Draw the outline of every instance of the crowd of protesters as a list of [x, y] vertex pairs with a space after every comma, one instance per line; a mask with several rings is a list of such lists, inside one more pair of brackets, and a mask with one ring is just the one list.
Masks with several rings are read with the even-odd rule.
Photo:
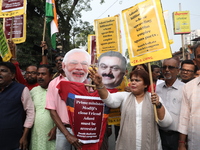
[[[151, 65], [150, 71], [145, 64], [134, 66], [129, 76], [129, 81], [124, 82], [126, 86], [118, 92], [111, 93], [111, 90], [115, 90], [124, 81], [126, 73], [126, 60], [122, 55], [115, 52], [110, 52], [102, 54], [96, 67], [90, 67], [91, 63], [91, 58], [88, 52], [82, 49], [73, 49], [65, 54], [57, 54], [54, 60], [57, 72], [53, 74], [53, 68], [48, 63], [46, 56], [42, 56], [42, 63], [38, 66], [27, 66], [25, 75], [23, 76], [19, 67], [20, 66], [16, 59], [15, 52], [9, 62], [0, 61], [0, 149], [5, 150], [71, 150], [73, 147], [80, 150], [83, 145], [74, 134], [69, 119], [68, 113], [65, 102], [61, 98], [58, 91], [57, 86], [61, 81], [69, 81], [88, 84], [94, 84], [96, 88], [91, 90], [91, 92], [97, 91], [99, 96], [106, 105], [111, 108], [120, 108], [121, 114], [121, 121], [119, 127], [116, 131], [116, 150], [130, 150], [134, 149], [139, 150], [196, 150], [200, 149], [200, 108], [200, 96], [197, 94], [200, 93], [200, 78], [197, 71], [200, 70], [200, 42], [193, 46], [194, 60], [185, 60], [181, 62], [178, 57], [174, 57], [163, 60], [161, 66], [155, 65]], [[109, 146], [108, 141], [108, 131], [107, 129], [100, 150], [107, 150]], [[153, 85], [150, 86], [149, 72], [152, 72]], [[11, 48], [11, 52], [15, 51], [12, 41], [8, 41]], [[47, 49], [45, 42], [41, 42], [41, 47]], [[157, 122], [154, 113], [154, 105], [157, 113]], [[90, 83], [87, 77], [93, 82]]]

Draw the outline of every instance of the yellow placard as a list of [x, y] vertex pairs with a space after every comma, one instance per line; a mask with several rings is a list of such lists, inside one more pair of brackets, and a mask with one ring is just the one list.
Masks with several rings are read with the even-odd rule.
[[[13, 17], [13, 26], [12, 35], [12, 39], [15, 44], [19, 44], [25, 42], [26, 40], [26, 14], [24, 14], [22, 15]], [[4, 29], [6, 36], [6, 37], [9, 41], [11, 37], [10, 36], [11, 32], [10, 27], [11, 29], [12, 17], [8, 18], [4, 18], [3, 23]]]
[[174, 25], [174, 34], [187, 34], [191, 32], [190, 25], [190, 12], [188, 11], [178, 11], [173, 13]]
[[132, 66], [145, 63], [159, 60], [172, 57], [169, 42], [165, 24], [161, 5], [160, 0], [148, 0], [143, 2], [142, 2], [128, 9], [122, 11], [122, 16], [124, 24], [125, 31], [126, 37], [126, 41], [128, 46], [128, 50], [130, 59], [130, 63]]
[[9, 48], [8, 44], [6, 40], [5, 35], [4, 33], [2, 24], [0, 22], [0, 55], [2, 58], [4, 62], [9, 61], [11, 59], [12, 55]]
[[0, 18], [4, 18], [18, 16], [23, 14], [26, 13], [26, 6], [27, 4], [26, 0], [18, 0], [12, 1], [6, 0], [2, 0], [0, 3]]
[[120, 123], [121, 117], [121, 113], [120, 108], [114, 108], [110, 109], [110, 111], [108, 119], [108, 125], [119, 125]]
[[122, 53], [121, 40], [120, 34], [120, 30], [119, 15], [117, 15], [113, 17], [108, 17], [103, 19], [99, 19], [95, 20], [95, 29], [96, 41], [97, 57], [98, 57], [103, 53], [110, 51], [116, 51]]

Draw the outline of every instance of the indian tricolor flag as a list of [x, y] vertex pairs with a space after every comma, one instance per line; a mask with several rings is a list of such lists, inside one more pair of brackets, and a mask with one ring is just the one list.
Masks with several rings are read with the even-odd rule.
[[56, 34], [58, 31], [58, 23], [56, 9], [55, 4], [55, 0], [46, 0], [46, 5], [45, 10], [47, 25], [49, 28], [50, 33], [51, 37], [51, 43], [53, 48], [56, 49]]

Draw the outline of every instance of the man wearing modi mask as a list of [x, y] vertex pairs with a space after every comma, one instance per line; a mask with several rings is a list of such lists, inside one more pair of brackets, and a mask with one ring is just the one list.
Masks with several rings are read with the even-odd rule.
[[91, 63], [91, 58], [89, 54], [85, 51], [81, 49], [74, 49], [66, 53], [66, 54], [63, 60], [62, 67], [68, 80], [70, 81], [77, 82], [84, 82], [86, 80], [88, 73], [88, 68]]
[[62, 75], [59, 76], [50, 82], [47, 93], [46, 102], [46, 109], [50, 110], [50, 112], [51, 116], [58, 128], [57, 127], [56, 140], [56, 150], [70, 150], [72, 149], [72, 145], [77, 149], [81, 149], [81, 145], [82, 145], [77, 138], [73, 135], [71, 125], [70, 125], [68, 113], [66, 108], [66, 104], [64, 100], [62, 100], [59, 94], [57, 86], [61, 81], [86, 82], [85, 81], [88, 74], [88, 68], [90, 64], [91, 60], [90, 56], [85, 50], [81, 49], [73, 49], [66, 53], [62, 62], [62, 68], [65, 73], [66, 77]]

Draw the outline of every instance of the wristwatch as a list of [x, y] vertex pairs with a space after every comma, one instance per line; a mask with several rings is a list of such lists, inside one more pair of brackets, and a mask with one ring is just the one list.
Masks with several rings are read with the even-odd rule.
[[158, 105], [156, 105], [156, 108], [159, 109], [162, 107], [162, 103], [160, 101]]

